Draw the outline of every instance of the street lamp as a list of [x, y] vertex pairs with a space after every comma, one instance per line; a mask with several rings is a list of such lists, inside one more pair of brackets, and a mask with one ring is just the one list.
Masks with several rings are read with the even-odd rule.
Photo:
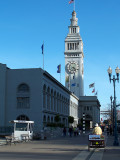
[[111, 84], [111, 79], [113, 81], [114, 93], [114, 105], [113, 103], [114, 109], [114, 113], [115, 117], [114, 115], [115, 123], [114, 134], [115, 136], [113, 145], [116, 146], [120, 145], [119, 144], [117, 130], [117, 121], [116, 108], [116, 97], [115, 88], [115, 84], [116, 80], [119, 82], [119, 74], [120, 70], [117, 66], [115, 70], [117, 78], [115, 78], [115, 76], [114, 74], [112, 79], [111, 77], [112, 73], [112, 70], [110, 66], [107, 71], [108, 71], [109, 79]]
[[112, 131], [114, 128], [114, 116], [113, 113], [114, 115], [113, 107], [113, 103], [112, 105], [113, 101], [112, 102], [113, 98], [112, 96], [110, 97], [111, 103], [111, 119], [112, 127]]

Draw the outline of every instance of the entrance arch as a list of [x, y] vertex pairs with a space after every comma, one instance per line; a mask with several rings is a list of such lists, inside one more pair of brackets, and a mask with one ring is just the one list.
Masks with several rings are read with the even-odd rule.
[[19, 115], [16, 120], [24, 120], [29, 121], [29, 118], [25, 115]]
[[88, 114], [86, 114], [85, 119], [85, 124], [86, 130], [90, 130], [90, 121], [92, 121], [92, 116]]

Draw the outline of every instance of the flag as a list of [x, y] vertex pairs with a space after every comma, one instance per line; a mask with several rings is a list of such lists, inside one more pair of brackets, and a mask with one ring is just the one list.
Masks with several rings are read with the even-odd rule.
[[69, 82], [69, 76], [66, 76], [66, 82]]
[[71, 84], [71, 86], [76, 86], [76, 83], [72, 83], [74, 84]]
[[44, 52], [44, 42], [41, 47], [42, 51], [42, 55]]
[[97, 96], [97, 92], [96, 91], [95, 96]]
[[61, 73], [61, 64], [56, 67], [58, 68], [57, 73]]
[[94, 87], [94, 83], [93, 83], [89, 85], [89, 89], [90, 88]]
[[95, 91], [95, 87], [92, 92], [93, 94]]
[[74, 2], [74, 0], [70, 0], [69, 3], [70, 4]]

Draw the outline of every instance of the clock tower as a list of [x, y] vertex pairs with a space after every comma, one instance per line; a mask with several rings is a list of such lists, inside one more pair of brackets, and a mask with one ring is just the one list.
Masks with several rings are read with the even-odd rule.
[[83, 75], [84, 75], [83, 60], [84, 56], [83, 51], [83, 42], [80, 36], [80, 29], [77, 23], [78, 19], [76, 17], [76, 13], [74, 10], [72, 13], [71, 23], [69, 27], [69, 32], [65, 40], [65, 53], [64, 51], [65, 59], [65, 86], [79, 98], [80, 96], [84, 96], [84, 90]]

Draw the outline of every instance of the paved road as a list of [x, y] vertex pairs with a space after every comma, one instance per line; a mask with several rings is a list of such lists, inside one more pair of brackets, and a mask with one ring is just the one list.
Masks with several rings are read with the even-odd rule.
[[39, 160], [85, 160], [119, 160], [120, 158], [120, 147], [113, 147], [112, 145], [113, 137], [109, 137], [108, 140], [108, 145], [105, 150], [106, 150], [104, 153], [104, 149], [91, 149], [90, 153], [88, 150], [88, 135], [82, 136], [83, 135], [76, 137], [69, 138], [71, 137], [63, 137], [56, 139], [48, 140], [34, 141], [25, 143], [21, 143], [14, 145], [13, 143], [11, 146], [9, 145], [0, 146], [0, 160]]
[[34, 141], [25, 143], [21, 143], [14, 145], [13, 143], [10, 147], [10, 145], [1, 146], [0, 149], [0, 160], [22, 160], [20, 159], [29, 160], [27, 159], [34, 160], [40, 159], [43, 160], [71, 160], [73, 159], [82, 152], [85, 151], [87, 151], [87, 145], [88, 141], [87, 140], [87, 136], [80, 136], [78, 137], [71, 137], [73, 138], [67, 137], [63, 137], [59, 139], [48, 140]]

